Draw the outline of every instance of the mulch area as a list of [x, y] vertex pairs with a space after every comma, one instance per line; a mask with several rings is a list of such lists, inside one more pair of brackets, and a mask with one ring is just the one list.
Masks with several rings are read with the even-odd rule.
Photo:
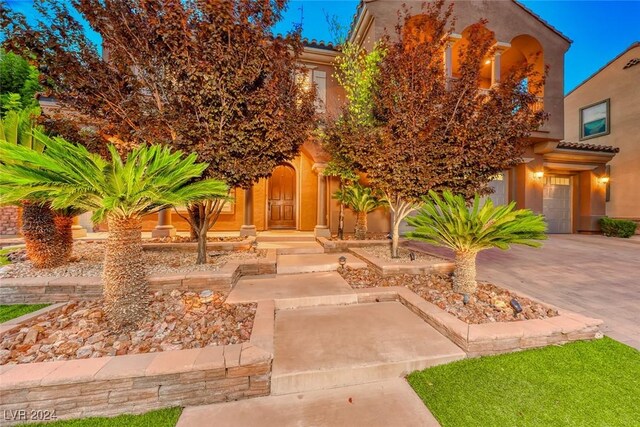
[[221, 293], [203, 294], [174, 290], [169, 293], [158, 291], [151, 296], [148, 319], [136, 330], [130, 333], [116, 334], [111, 331], [105, 317], [102, 300], [82, 301], [73, 301], [58, 309], [41, 315], [23, 324], [21, 329], [5, 335], [0, 343], [0, 364], [12, 364], [76, 359], [178, 350], [240, 343], [250, 340], [257, 304], [228, 304], [224, 302], [226, 295]]
[[[476, 324], [496, 322], [506, 322], [535, 319], [542, 319], [557, 316], [558, 312], [541, 304], [489, 283], [478, 283], [478, 288], [475, 294], [471, 296], [468, 303], [464, 304], [462, 295], [453, 291], [451, 277], [447, 275], [432, 274], [428, 275], [413, 275], [403, 274], [383, 277], [370, 268], [364, 269], [352, 269], [347, 267], [340, 273], [352, 288], [404, 286], [423, 298], [468, 324]], [[519, 302], [523, 312], [516, 314], [509, 302], [514, 298]]]

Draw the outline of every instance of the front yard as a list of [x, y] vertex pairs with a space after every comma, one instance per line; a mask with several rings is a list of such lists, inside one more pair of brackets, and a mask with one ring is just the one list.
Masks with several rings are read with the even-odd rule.
[[640, 352], [608, 338], [598, 340], [581, 342], [501, 355], [465, 360], [431, 368], [409, 375], [408, 381], [443, 427], [460, 426], [637, 426], [640, 418], [640, 407], [637, 400], [640, 395]]

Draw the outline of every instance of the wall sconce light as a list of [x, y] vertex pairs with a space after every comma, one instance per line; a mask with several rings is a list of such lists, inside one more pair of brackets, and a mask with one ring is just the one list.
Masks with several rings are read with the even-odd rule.
[[600, 177], [599, 176], [598, 180], [600, 184], [605, 185], [609, 183], [610, 179], [610, 177], [605, 175]]
[[538, 180], [541, 180], [544, 176], [544, 172], [542, 171], [537, 171], [533, 172], [533, 177]]
[[491, 64], [491, 60], [489, 59], [485, 61], [485, 65], [487, 65]]

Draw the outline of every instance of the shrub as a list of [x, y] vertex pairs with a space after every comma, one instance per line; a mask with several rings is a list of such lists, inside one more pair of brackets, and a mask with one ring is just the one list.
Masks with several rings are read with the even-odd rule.
[[637, 225], [634, 221], [618, 219], [615, 219], [607, 217], [602, 217], [599, 221], [600, 226], [602, 231], [605, 236], [612, 237], [628, 238], [634, 235], [637, 227]]

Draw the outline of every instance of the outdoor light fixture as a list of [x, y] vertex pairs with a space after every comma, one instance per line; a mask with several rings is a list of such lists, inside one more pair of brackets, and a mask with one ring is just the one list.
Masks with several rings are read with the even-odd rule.
[[604, 185], [608, 184], [610, 180], [609, 176], [605, 176], [607, 175], [603, 176], [602, 176], [598, 179], [600, 184]]
[[522, 312], [522, 308], [519, 302], [514, 298], [510, 302], [511, 307], [513, 308], [516, 314], [520, 313]]
[[469, 294], [464, 294], [463, 297], [463, 304], [466, 305], [469, 303], [470, 299], [470, 298]]
[[489, 59], [485, 61], [485, 65], [489, 65], [491, 63], [491, 59], [490, 61]]
[[204, 290], [199, 294], [200, 302], [204, 304], [209, 303], [213, 301], [213, 292], [210, 290]]
[[339, 263], [341, 268], [344, 268], [345, 264], [346, 264], [347, 260], [345, 256], [340, 256], [338, 260]]
[[251, 244], [251, 247], [254, 252], [257, 252], [258, 247], [258, 243], [255, 239]]
[[540, 180], [544, 177], [544, 172], [542, 171], [537, 171], [533, 173], [534, 178]]
[[409, 257], [411, 261], [415, 261], [416, 259], [416, 254], [414, 252], [410, 252], [409, 255]]

